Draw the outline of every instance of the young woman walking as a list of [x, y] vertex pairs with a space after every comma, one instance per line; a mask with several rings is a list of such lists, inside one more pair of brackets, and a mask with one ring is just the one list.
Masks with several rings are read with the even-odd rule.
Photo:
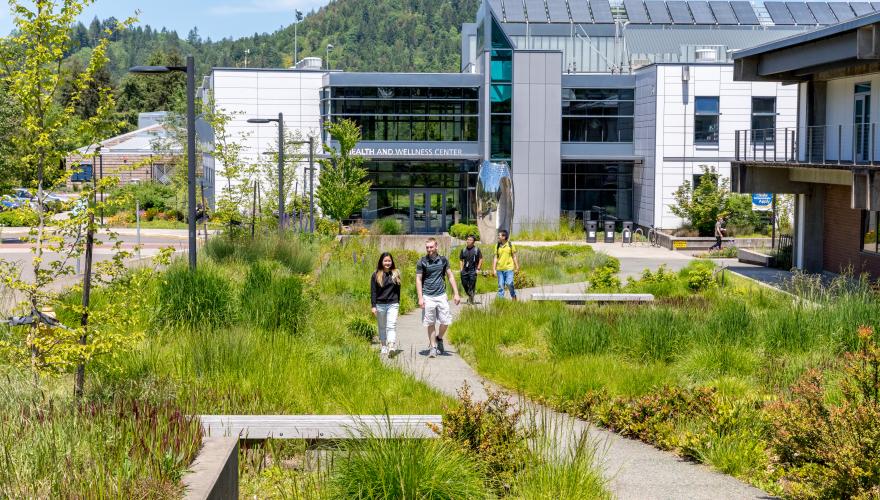
[[371, 280], [371, 296], [372, 312], [377, 319], [382, 354], [393, 358], [399, 351], [396, 344], [396, 326], [399, 310], [401, 282], [400, 273], [397, 269], [391, 254], [387, 252], [381, 254], [378, 262], [376, 271]]

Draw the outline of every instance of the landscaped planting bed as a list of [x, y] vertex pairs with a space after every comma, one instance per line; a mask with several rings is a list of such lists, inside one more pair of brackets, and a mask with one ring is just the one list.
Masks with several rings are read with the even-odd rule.
[[[0, 397], [0, 495], [15, 498], [84, 496], [133, 497], [135, 493], [157, 498], [177, 498], [182, 492], [180, 480], [201, 445], [197, 414], [457, 414], [463, 405], [381, 362], [370, 343], [375, 329], [369, 310], [369, 280], [380, 251], [357, 240], [341, 245], [332, 240], [262, 237], [253, 242], [216, 237], [204, 249], [194, 273], [182, 262], [175, 262], [159, 273], [143, 269], [135, 304], [108, 304], [97, 291], [94, 306], [116, 310], [140, 339], [131, 351], [104, 357], [89, 367], [84, 398], [75, 402], [68, 389], [73, 386], [69, 376], [45, 377], [35, 386], [28, 375], [0, 361], [7, 382]], [[546, 481], [574, 491], [590, 486], [597, 496], [604, 495], [604, 483], [593, 467], [591, 448], [583, 448], [563, 460], [549, 461], [526, 445], [527, 435], [512, 431], [496, 410], [476, 408], [458, 419], [462, 431], [433, 440], [400, 440], [376, 439], [354, 442], [335, 454], [332, 467], [309, 471], [299, 465], [305, 455], [304, 443], [272, 441], [241, 451], [242, 493], [248, 496], [288, 498], [342, 497], [383, 498], [389, 496], [449, 498], [524, 497]], [[393, 252], [404, 277], [402, 312], [416, 307], [414, 281], [416, 252]], [[495, 482], [496, 472], [490, 469], [494, 447], [514, 449], [500, 465], [510, 476], [503, 484]], [[377, 474], [375, 466], [406, 466], [407, 481], [397, 481], [402, 476]], [[468, 447], [485, 436], [492, 443], [479, 449]], [[63, 322], [77, 321], [74, 314], [59, 312]], [[64, 302], [76, 304], [80, 297], [70, 295]]]
[[495, 302], [490, 308], [466, 310], [451, 331], [453, 340], [478, 371], [513, 391], [518, 391], [566, 412], [705, 463], [778, 494], [794, 497], [833, 497], [877, 494], [880, 489], [880, 407], [877, 378], [880, 355], [875, 343], [880, 327], [880, 300], [867, 285], [842, 278], [825, 288], [799, 276], [791, 289], [809, 294], [808, 302], [726, 275], [724, 287], [711, 273], [711, 264], [698, 261], [680, 273], [646, 273], [641, 281], [622, 285], [626, 291], [653, 293], [658, 299], [654, 305], [594, 305], [571, 307], [559, 304]]

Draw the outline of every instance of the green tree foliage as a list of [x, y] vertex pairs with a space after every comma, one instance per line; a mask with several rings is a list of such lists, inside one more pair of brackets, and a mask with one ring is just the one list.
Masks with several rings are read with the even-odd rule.
[[710, 236], [714, 234], [714, 226], [719, 215], [727, 216], [729, 224], [753, 230], [759, 223], [759, 216], [752, 211], [751, 200], [747, 195], [741, 195], [730, 193], [729, 178], [722, 178], [714, 167], [701, 166], [703, 173], [696, 188], [689, 181], [685, 181], [674, 193], [675, 202], [670, 208], [675, 215], [685, 220], [689, 226], [699, 231], [701, 236]]
[[360, 129], [353, 121], [346, 119], [328, 124], [327, 129], [330, 135], [339, 145], [338, 151], [325, 144], [324, 148], [329, 158], [320, 160], [321, 168], [316, 194], [319, 205], [324, 214], [335, 220], [341, 233], [343, 220], [349, 217], [357, 210], [362, 208], [366, 205], [371, 184], [366, 178], [367, 172], [363, 165], [364, 157], [352, 155], [352, 151], [360, 140], [361, 136]]

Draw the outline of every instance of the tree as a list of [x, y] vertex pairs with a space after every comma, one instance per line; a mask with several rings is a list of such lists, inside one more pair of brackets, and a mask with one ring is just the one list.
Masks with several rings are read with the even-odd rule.
[[730, 224], [752, 230], [759, 224], [759, 215], [752, 211], [750, 198], [746, 195], [731, 194], [729, 187], [729, 179], [721, 177], [713, 167], [701, 165], [702, 174], [696, 187], [692, 187], [691, 182], [686, 180], [674, 193], [675, 202], [670, 208], [675, 215], [685, 220], [689, 226], [697, 230], [701, 236], [710, 236], [714, 234], [714, 226], [719, 214], [727, 217]]
[[228, 129], [229, 123], [235, 118], [235, 114], [230, 114], [221, 108], [217, 108], [212, 95], [203, 108], [203, 117], [213, 130], [213, 149], [210, 153], [215, 162], [216, 173], [226, 179], [226, 186], [217, 200], [215, 214], [219, 222], [232, 224], [241, 221], [242, 214], [252, 193], [252, 186], [250, 180], [250, 171], [242, 160], [241, 155], [243, 148], [242, 142], [246, 140], [248, 135], [240, 132], [237, 138], [232, 137]]
[[[1, 81], [10, 106], [16, 110], [18, 125], [8, 133], [9, 144], [18, 159], [18, 177], [31, 190], [37, 221], [26, 237], [34, 256], [31, 261], [32, 279], [22, 278], [21, 263], [0, 260], [0, 280], [21, 301], [15, 306], [26, 334], [12, 334], [0, 340], [0, 353], [29, 367], [37, 385], [41, 373], [65, 371], [76, 366], [77, 375], [75, 392], [81, 394], [85, 364], [100, 354], [114, 351], [119, 342], [99, 335], [102, 325], [89, 322], [89, 293], [93, 276], [88, 272], [84, 281], [82, 306], [78, 308], [80, 325], [64, 325], [51, 315], [66, 306], [57, 292], [59, 279], [73, 274], [72, 261], [85, 253], [89, 256], [92, 237], [97, 231], [94, 214], [102, 206], [95, 201], [94, 189], [88, 186], [82, 198], [94, 203], [72, 211], [63, 219], [56, 219], [47, 201], [49, 190], [63, 183], [67, 174], [62, 161], [83, 143], [94, 158], [94, 146], [100, 138], [111, 135], [120, 125], [112, 119], [115, 102], [111, 88], [100, 83], [101, 68], [107, 65], [107, 36], [97, 42], [86, 65], [63, 104], [59, 97], [63, 78], [62, 61], [74, 42], [71, 26], [91, 0], [36, 0], [24, 2], [10, 0], [15, 26], [15, 33], [5, 40], [1, 49], [6, 68]], [[121, 264], [128, 253], [121, 250], [117, 239], [112, 259], [96, 266], [94, 277], [96, 282], [108, 282], [121, 274]], [[80, 116], [78, 110], [91, 93], [96, 100], [93, 116]], [[114, 182], [108, 178], [96, 187], [102, 189]], [[122, 28], [134, 20], [126, 20]]]
[[355, 211], [364, 207], [368, 199], [371, 183], [366, 179], [367, 172], [363, 165], [365, 158], [351, 154], [361, 137], [360, 129], [353, 121], [345, 119], [327, 124], [327, 129], [332, 139], [336, 140], [340, 148], [336, 150], [325, 144], [324, 149], [329, 157], [320, 161], [321, 169], [316, 194], [320, 208], [324, 214], [337, 221], [339, 232], [341, 235], [343, 220], [351, 216]]

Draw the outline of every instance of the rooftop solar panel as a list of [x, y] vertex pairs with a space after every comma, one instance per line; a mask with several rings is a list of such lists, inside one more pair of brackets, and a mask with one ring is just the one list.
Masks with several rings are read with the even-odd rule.
[[496, 16], [499, 20], [503, 20], [503, 11], [502, 4], [501, 0], [489, 0], [489, 5]]
[[672, 20], [667, 10], [666, 3], [662, 1], [654, 0], [649, 0], [644, 3], [653, 24], [671, 24]]
[[670, 0], [666, 2], [674, 23], [677, 24], [693, 24], [694, 22], [686, 2], [681, 0]]
[[760, 24], [756, 14], [753, 9], [749, 1], [741, 0], [736, 1], [731, 1], [730, 4], [740, 24], [747, 25], [756, 25]]
[[526, 0], [527, 16], [530, 23], [544, 23], [548, 22], [548, 19], [545, 7], [544, 0]]
[[829, 25], [836, 24], [838, 21], [828, 4], [823, 2], [808, 2], [807, 6], [811, 11], [816, 19], [818, 24], [825, 25]]
[[568, 8], [565, 0], [547, 0], [547, 5], [549, 12], [551, 22], [558, 23], [567, 23], [570, 21], [568, 12]]
[[788, 9], [795, 21], [799, 25], [813, 25], [817, 24], [816, 20], [804, 2], [785, 2]]
[[711, 0], [709, 4], [718, 24], [725, 25], [736, 25], [738, 22], [728, 1], [715, 0]]
[[850, 2], [850, 6], [856, 15], [857, 16], [861, 16], [873, 13], [875, 10], [869, 2]]
[[855, 15], [852, 10], [847, 3], [843, 2], [829, 2], [828, 4], [831, 9], [834, 13], [840, 22], [843, 22], [855, 18]]
[[590, 5], [593, 17], [596, 23], [613, 23], [614, 21], [611, 11], [610, 5], [608, 0], [590, 0]]
[[592, 17], [589, 11], [587, 0], [569, 0], [569, 7], [573, 23], [592, 23]]
[[776, 1], [768, 1], [763, 3], [775, 25], [794, 25], [795, 21], [786, 6], [785, 3]]
[[650, 23], [650, 18], [648, 17], [642, 0], [624, 0], [624, 4], [628, 18], [631, 23], [646, 24]]
[[525, 17], [523, 5], [521, 0], [504, 0], [504, 7], [505, 17], [507, 22], [525, 22]]
[[709, 24], [715, 24], [715, 19], [709, 6], [706, 1], [690, 0], [688, 4], [696, 24], [704, 25]]

